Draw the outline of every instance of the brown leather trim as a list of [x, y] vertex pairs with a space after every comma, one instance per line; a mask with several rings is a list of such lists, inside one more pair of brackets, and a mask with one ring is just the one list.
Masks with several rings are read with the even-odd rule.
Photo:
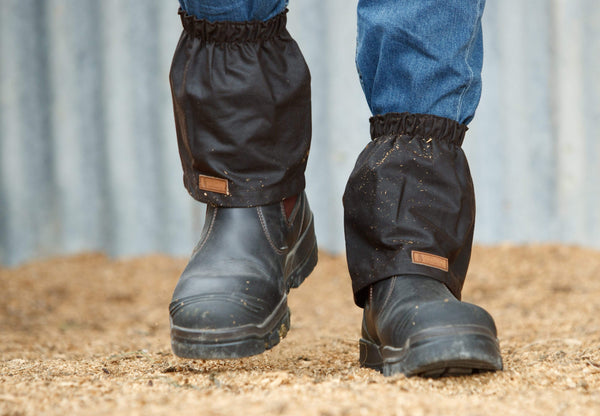
[[413, 250], [411, 253], [413, 263], [435, 268], [448, 272], [449, 268], [449, 263], [447, 258], [431, 254]]
[[219, 193], [222, 194], [229, 195], [228, 182], [226, 179], [219, 178], [208, 176], [203, 175], [199, 175], [199, 188], [202, 190]]

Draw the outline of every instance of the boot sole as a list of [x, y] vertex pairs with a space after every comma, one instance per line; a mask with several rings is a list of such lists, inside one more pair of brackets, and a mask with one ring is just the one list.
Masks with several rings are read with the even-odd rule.
[[[267, 319], [259, 324], [233, 328], [210, 330], [197, 330], [175, 326], [171, 323], [171, 344], [173, 353], [179, 357], [197, 359], [234, 359], [252, 356], [262, 353], [278, 344], [288, 333], [290, 326], [290, 317], [291, 313], [287, 304], [287, 295], [284, 295], [279, 304]], [[287, 293], [292, 288], [296, 288], [313, 272], [318, 260], [318, 250], [314, 230], [314, 224], [311, 218], [311, 223], [289, 254], [289, 260], [294, 266], [286, 281]]]
[[364, 339], [360, 339], [360, 360], [361, 366], [378, 370], [385, 376], [389, 376], [400, 373], [410, 376], [418, 376], [432, 378], [466, 375], [482, 372], [502, 370], [502, 362], [498, 340], [491, 331], [484, 327], [473, 325], [454, 326], [434, 328], [422, 331], [409, 338], [403, 348], [385, 347]]

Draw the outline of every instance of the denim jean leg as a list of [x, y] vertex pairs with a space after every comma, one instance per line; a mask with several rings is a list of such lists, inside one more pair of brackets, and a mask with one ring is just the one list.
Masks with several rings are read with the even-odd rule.
[[472, 119], [480, 99], [481, 89], [481, 73], [483, 57], [481, 22], [485, 0], [360, 0], [358, 4], [358, 30], [356, 64], [367, 101], [373, 114], [396, 112], [424, 113], [448, 118], [466, 124]]
[[200, 19], [211, 21], [249, 21], [258, 20], [265, 21], [275, 16], [283, 11], [287, 7], [288, 0], [230, 0], [226, 1], [220, 0], [179, 0], [181, 8], [189, 14], [193, 15]]

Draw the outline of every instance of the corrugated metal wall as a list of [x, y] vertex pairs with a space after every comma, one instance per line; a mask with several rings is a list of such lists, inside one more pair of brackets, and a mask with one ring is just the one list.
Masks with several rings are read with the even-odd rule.
[[532, 0], [524, 2], [516, 0], [488, 1], [485, 20], [486, 54], [484, 81], [485, 89], [479, 111], [467, 144], [478, 193], [479, 221], [477, 235], [478, 241], [495, 242], [500, 240], [529, 241], [559, 241], [600, 247], [600, 76], [600, 3], [593, 0]]
[[[176, 0], [0, 0], [0, 262], [6, 265], [55, 254], [97, 249], [124, 256], [159, 251], [183, 256], [190, 252], [202, 223], [203, 208], [191, 200], [183, 188], [175, 138], [167, 74], [180, 29]], [[464, 146], [472, 163], [478, 199], [477, 241], [488, 243], [503, 241], [558, 241], [600, 247], [600, 77], [600, 4], [594, 0], [488, 0], [484, 24], [486, 50], [483, 99]], [[291, 0], [290, 28], [305, 54], [313, 75], [313, 148], [308, 168], [308, 191], [315, 214], [320, 246], [335, 251], [343, 250], [341, 194], [356, 157], [368, 140], [368, 113], [354, 70], [355, 0]]]

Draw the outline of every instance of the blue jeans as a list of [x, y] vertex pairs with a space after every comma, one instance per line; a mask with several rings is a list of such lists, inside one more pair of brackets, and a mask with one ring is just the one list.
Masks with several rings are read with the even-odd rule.
[[[473, 117], [481, 95], [481, 74], [483, 55], [481, 21], [485, 0], [360, 0], [358, 6], [358, 29], [356, 63], [362, 87], [368, 104], [373, 114], [400, 113], [404, 112], [430, 114], [448, 118], [467, 125]], [[187, 12], [201, 19], [213, 21], [228, 20], [233, 21], [268, 20], [285, 9], [289, 0], [179, 0], [182, 8]]]

